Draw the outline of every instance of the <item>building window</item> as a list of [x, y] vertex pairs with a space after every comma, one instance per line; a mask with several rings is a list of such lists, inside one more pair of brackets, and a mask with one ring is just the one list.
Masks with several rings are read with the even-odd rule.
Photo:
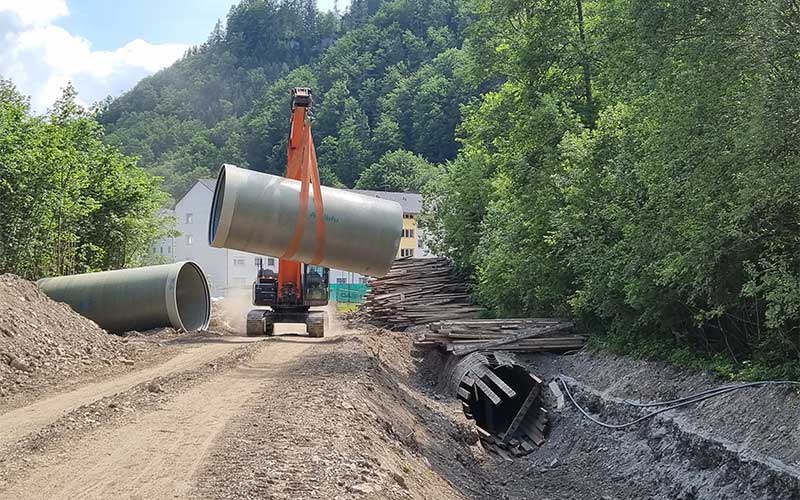
[[367, 284], [367, 278], [365, 277], [360, 277], [359, 279], [359, 283], [362, 284]]
[[412, 238], [414, 237], [414, 229], [403, 229], [402, 231], [402, 235], [403, 237]]
[[401, 250], [401, 257], [413, 257], [414, 253], [414, 249], [404, 248], [402, 249]]
[[234, 258], [233, 261], [233, 265], [236, 266], [244, 266], [245, 264], [245, 259], [243, 258]]
[[267, 260], [267, 265], [270, 266], [275, 266], [275, 259], [270, 257]]
[[186, 225], [187, 224], [192, 224], [193, 222], [193, 214], [191, 213], [186, 213], [185, 218]]
[[263, 267], [262, 266], [263, 261], [261, 257], [255, 257], [254, 260], [254, 265], [259, 268]]
[[403, 216], [403, 218], [408, 219], [414, 219], [414, 214], [406, 213], [404, 213]]
[[186, 236], [186, 244], [190, 246], [191, 245], [193, 245], [193, 236], [189, 234], [187, 235]]
[[168, 254], [169, 254], [173, 253], [171, 252], [172, 248], [171, 246], [168, 246], [167, 249]]
[[343, 277], [339, 278], [336, 278], [336, 283], [339, 284], [345, 284], [347, 283], [347, 279]]

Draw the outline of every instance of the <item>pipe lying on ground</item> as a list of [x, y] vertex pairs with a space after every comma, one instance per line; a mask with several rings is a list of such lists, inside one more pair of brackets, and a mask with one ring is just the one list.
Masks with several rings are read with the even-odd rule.
[[[403, 214], [401, 206], [395, 202], [363, 195], [346, 190], [322, 187], [325, 229], [321, 236], [317, 231], [313, 191], [309, 195], [308, 207], [305, 218], [301, 221], [301, 182], [294, 180], [239, 168], [232, 165], [223, 165], [218, 176], [209, 220], [209, 242], [212, 247], [233, 249], [266, 255], [282, 256], [290, 252], [291, 260], [309, 263], [313, 262], [327, 267], [379, 277], [387, 273], [396, 257], [402, 232]], [[302, 230], [300, 240], [292, 242], [299, 223]], [[314, 261], [318, 255], [318, 245], [322, 246], [322, 260]]]
[[450, 390], [461, 402], [465, 415], [477, 423], [482, 444], [489, 450], [510, 459], [511, 455], [521, 456], [529, 453], [544, 443], [548, 424], [548, 413], [542, 400], [542, 381], [516, 362], [513, 356], [506, 353], [494, 352], [490, 353], [475, 353], [462, 357], [451, 357], [446, 368]]
[[94, 321], [102, 328], [112, 332], [140, 331], [169, 326], [188, 331], [207, 329], [210, 319], [211, 308], [209, 288], [204, 273], [198, 265], [192, 262], [177, 262], [179, 263], [41, 279], [36, 283], [44, 293], [54, 300], [67, 303], [78, 313]]

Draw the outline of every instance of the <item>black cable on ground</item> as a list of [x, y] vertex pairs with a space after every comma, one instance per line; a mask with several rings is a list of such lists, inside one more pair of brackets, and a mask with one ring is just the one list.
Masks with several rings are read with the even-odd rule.
[[759, 381], [747, 383], [726, 385], [692, 394], [681, 398], [664, 401], [648, 403], [640, 403], [628, 400], [624, 400], [626, 404], [637, 407], [651, 407], [664, 406], [691, 400], [707, 394], [722, 394], [740, 389], [752, 387], [758, 387], [768, 385], [800, 385], [799, 381], [780, 380], [782, 381]]
[[765, 381], [726, 386], [701, 392], [687, 397], [674, 400], [645, 405], [638, 403], [625, 402], [632, 405], [644, 407], [651, 406], [665, 406], [658, 410], [654, 411], [632, 421], [622, 424], [610, 424], [599, 420], [592, 416], [583, 408], [576, 401], [564, 380], [559, 378], [565, 392], [572, 403], [585, 417], [596, 424], [609, 429], [623, 429], [632, 426], [662, 413], [708, 399], [740, 389], [771, 384], [785, 384], [800, 385], [800, 382], [794, 381]]

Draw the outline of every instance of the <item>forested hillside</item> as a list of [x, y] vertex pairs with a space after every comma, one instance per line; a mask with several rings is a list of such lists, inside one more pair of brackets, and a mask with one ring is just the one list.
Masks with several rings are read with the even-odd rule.
[[354, 186], [363, 170], [389, 153], [402, 149], [412, 151], [428, 161], [439, 162], [456, 157], [455, 129], [460, 120], [459, 105], [478, 92], [466, 82], [461, 45], [466, 21], [458, 0], [356, 0], [344, 16], [318, 12], [315, 0], [244, 0], [232, 9], [225, 23], [219, 23], [205, 44], [189, 51], [180, 62], [144, 80], [125, 95], [107, 104], [98, 118], [106, 127], [107, 141], [141, 157], [142, 166], [164, 178], [167, 190], [179, 197], [196, 178], [212, 175], [223, 161], [279, 174], [285, 169], [289, 87], [302, 85], [314, 87], [315, 95], [315, 133], [323, 179], [328, 184]]

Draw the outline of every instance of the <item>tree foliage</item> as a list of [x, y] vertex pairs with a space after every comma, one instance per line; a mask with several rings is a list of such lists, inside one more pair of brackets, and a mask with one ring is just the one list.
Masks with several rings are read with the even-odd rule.
[[361, 173], [355, 185], [357, 189], [385, 191], [414, 192], [418, 193], [440, 173], [439, 167], [429, 162], [423, 158], [408, 151], [402, 150], [396, 150], [384, 154], [379, 160], [368, 167]]
[[147, 174], [136, 165], [136, 159], [123, 155], [117, 148], [102, 143], [102, 127], [75, 102], [75, 91], [70, 86], [45, 117], [33, 117], [26, 99], [20, 95], [9, 81], [0, 80], [0, 225], [0, 272], [13, 272], [28, 278], [118, 268], [138, 264], [146, 258], [151, 244], [168, 230], [155, 214], [167, 197], [158, 189], [158, 180]]
[[483, 95], [481, 104], [469, 108], [462, 126], [464, 147], [445, 175], [431, 186], [427, 222], [434, 249], [450, 256], [475, 273], [480, 298], [500, 314], [572, 314], [628, 338], [667, 338], [712, 352], [726, 352], [734, 359], [759, 359], [774, 368], [773, 374], [788, 374], [782, 363], [800, 358], [800, 170], [797, 128], [800, 99], [792, 89], [800, 82], [800, 62], [794, 29], [800, 22], [800, 13], [794, 4], [776, 1], [692, 2], [549, 0], [525, 3], [499, 0], [472, 2], [477, 19], [469, 30], [466, 46], [478, 79], [498, 85]]

